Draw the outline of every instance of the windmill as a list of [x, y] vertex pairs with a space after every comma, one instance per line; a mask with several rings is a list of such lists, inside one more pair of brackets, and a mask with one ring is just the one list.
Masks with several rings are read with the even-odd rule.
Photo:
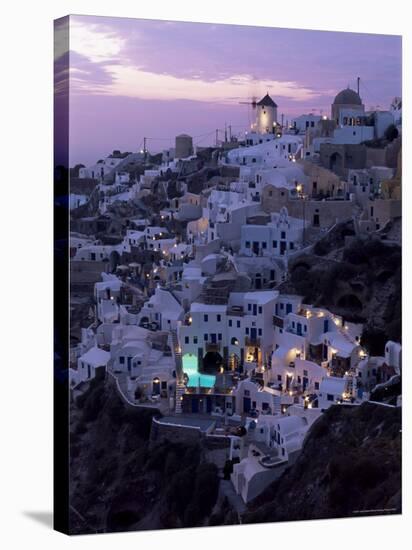
[[252, 108], [248, 110], [248, 121], [251, 129], [253, 125], [255, 120], [256, 114], [255, 114], [257, 106], [257, 97], [256, 95], [252, 95], [250, 100], [248, 101], [239, 101], [239, 104], [246, 105], [247, 105]]
[[257, 97], [255, 96], [254, 95], [251, 99], [251, 101], [240, 101], [239, 104], [251, 105], [252, 107], [252, 109], [256, 109], [257, 103]]

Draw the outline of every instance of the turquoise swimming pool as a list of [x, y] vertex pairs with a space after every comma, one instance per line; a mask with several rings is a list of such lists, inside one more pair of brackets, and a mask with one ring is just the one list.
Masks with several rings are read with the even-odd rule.
[[199, 373], [198, 368], [198, 361], [196, 356], [191, 354], [186, 354], [182, 356], [183, 369], [184, 373], [188, 376], [188, 387], [203, 387], [210, 388], [214, 386], [216, 378], [214, 375], [208, 375]]

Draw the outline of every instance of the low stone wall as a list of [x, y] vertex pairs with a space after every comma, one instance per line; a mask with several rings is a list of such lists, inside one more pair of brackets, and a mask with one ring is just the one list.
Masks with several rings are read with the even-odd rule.
[[162, 424], [159, 419], [153, 418], [150, 439], [157, 442], [166, 440], [173, 441], [182, 441], [182, 442], [190, 440], [195, 441], [200, 441], [202, 438], [202, 433], [200, 428], [178, 425], [178, 419], [176, 419], [176, 425], [168, 424]]

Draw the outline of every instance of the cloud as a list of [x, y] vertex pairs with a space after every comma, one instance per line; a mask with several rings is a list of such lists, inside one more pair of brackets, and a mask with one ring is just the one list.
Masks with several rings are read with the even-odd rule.
[[244, 100], [250, 98], [250, 89], [253, 84], [257, 89], [257, 96], [263, 96], [267, 91], [277, 97], [286, 97], [295, 101], [303, 101], [315, 98], [319, 93], [313, 90], [301, 86], [295, 82], [286, 82], [274, 80], [266, 80], [256, 85], [252, 76], [245, 74], [239, 74], [215, 81], [211, 83], [198, 78], [181, 78], [166, 74], [158, 74], [130, 66], [115, 65], [107, 67], [112, 76], [112, 83], [105, 87], [105, 92], [111, 95], [133, 97], [143, 99], [175, 100], [180, 99], [225, 103], [229, 103], [234, 100]]
[[124, 47], [126, 39], [105, 25], [87, 22], [87, 18], [70, 17], [70, 50], [87, 58], [92, 62], [99, 63], [116, 60]]

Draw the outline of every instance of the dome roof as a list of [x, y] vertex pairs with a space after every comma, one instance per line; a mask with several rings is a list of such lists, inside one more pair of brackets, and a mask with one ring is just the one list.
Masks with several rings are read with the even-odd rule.
[[357, 92], [349, 88], [348, 88], [339, 92], [336, 96], [333, 103], [341, 105], [362, 105], [361, 98]]

